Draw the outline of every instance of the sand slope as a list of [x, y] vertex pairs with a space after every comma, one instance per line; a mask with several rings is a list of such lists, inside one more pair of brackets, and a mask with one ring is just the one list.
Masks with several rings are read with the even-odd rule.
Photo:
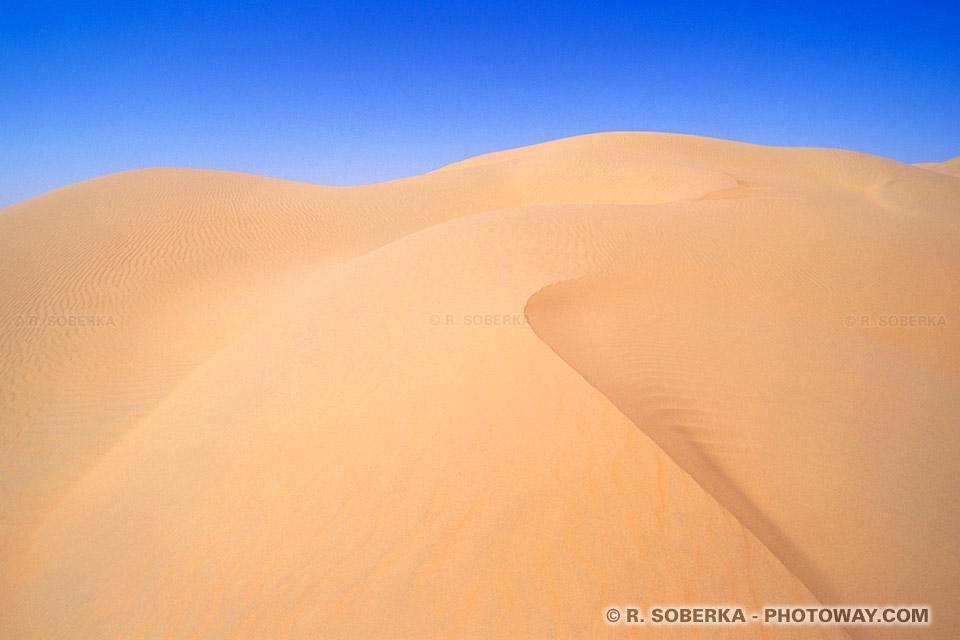
[[955, 177], [960, 177], [960, 156], [941, 163], [921, 163], [914, 166], [920, 167]]
[[[950, 637], [958, 591], [957, 419], [960, 415], [960, 298], [957, 294], [960, 182], [939, 173], [857, 153], [820, 149], [777, 149], [688, 136], [622, 133], [581, 137], [474, 158], [419, 177], [363, 187], [331, 188], [215, 171], [152, 169], [107, 176], [55, 191], [0, 211], [1, 320], [0, 546], [3, 635], [18, 637], [588, 637], [608, 633], [671, 637], [845, 637], [841, 628], [607, 628], [601, 615], [609, 604], [713, 603], [904, 602], [934, 605], [935, 637]], [[875, 327], [891, 313], [943, 317], [946, 326]], [[859, 628], [853, 637], [892, 637], [889, 629]]]

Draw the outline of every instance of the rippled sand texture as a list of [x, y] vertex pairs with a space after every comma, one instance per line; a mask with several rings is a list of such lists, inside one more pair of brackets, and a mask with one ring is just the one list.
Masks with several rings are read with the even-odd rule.
[[[0, 637], [20, 638], [606, 637], [955, 637], [960, 618], [960, 186], [955, 162], [917, 167], [850, 151], [764, 147], [682, 135], [619, 133], [585, 136], [473, 158], [428, 174], [373, 186], [332, 188], [226, 172], [165, 168], [115, 174], [62, 188], [0, 211]], [[817, 603], [930, 604], [935, 624], [921, 633], [873, 627], [607, 627], [602, 616], [608, 605]], [[891, 316], [924, 317], [925, 326], [879, 326]]]

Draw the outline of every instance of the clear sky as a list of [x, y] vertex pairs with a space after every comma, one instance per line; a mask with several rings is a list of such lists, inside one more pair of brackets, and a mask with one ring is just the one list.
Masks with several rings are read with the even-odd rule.
[[842, 147], [908, 162], [941, 161], [960, 154], [960, 2], [922, 3], [855, 2], [659, 3], [400, 2], [149, 2], [0, 0], [0, 207], [75, 181], [117, 171], [152, 166], [182, 166], [234, 170], [325, 184], [357, 184], [413, 175], [482, 153], [591, 132], [618, 130], [669, 131], [777, 145]]

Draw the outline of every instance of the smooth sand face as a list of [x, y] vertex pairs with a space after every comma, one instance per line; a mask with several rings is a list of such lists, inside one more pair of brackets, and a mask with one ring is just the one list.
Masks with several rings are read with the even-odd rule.
[[960, 177], [960, 156], [941, 163], [923, 163], [915, 165], [916, 166], [924, 168], [955, 177]]
[[923, 637], [954, 637], [960, 593], [960, 472], [956, 463], [960, 417], [960, 216], [960, 180], [938, 167], [913, 167], [863, 154], [825, 149], [778, 149], [679, 135], [626, 133], [579, 137], [475, 158], [419, 177], [363, 187], [331, 188], [215, 171], [153, 169], [111, 175], [55, 191], [0, 211], [2, 449], [0, 453], [0, 637], [593, 637], [611, 633], [649, 637], [914, 637], [916, 633], [873, 627], [606, 627], [602, 613], [611, 604], [736, 604], [752, 609], [779, 603], [931, 604], [935, 621]]

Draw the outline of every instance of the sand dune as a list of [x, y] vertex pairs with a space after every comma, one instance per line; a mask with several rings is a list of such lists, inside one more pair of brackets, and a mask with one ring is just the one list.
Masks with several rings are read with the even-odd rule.
[[960, 177], [960, 156], [941, 163], [921, 163], [914, 166], [920, 167], [955, 177]]
[[66, 187], [0, 211], [0, 321], [0, 474], [1, 636], [30, 638], [495, 637], [895, 637], [918, 632], [878, 627], [607, 627], [602, 615], [609, 605], [738, 604], [752, 610], [779, 603], [931, 604], [935, 621], [922, 637], [952, 638], [960, 589], [960, 476], [956, 462], [960, 410], [959, 181], [944, 172], [840, 150], [772, 148], [682, 135], [619, 133], [580, 137], [473, 158], [422, 176], [364, 187], [333, 188], [217, 171], [154, 169], [116, 174]]

